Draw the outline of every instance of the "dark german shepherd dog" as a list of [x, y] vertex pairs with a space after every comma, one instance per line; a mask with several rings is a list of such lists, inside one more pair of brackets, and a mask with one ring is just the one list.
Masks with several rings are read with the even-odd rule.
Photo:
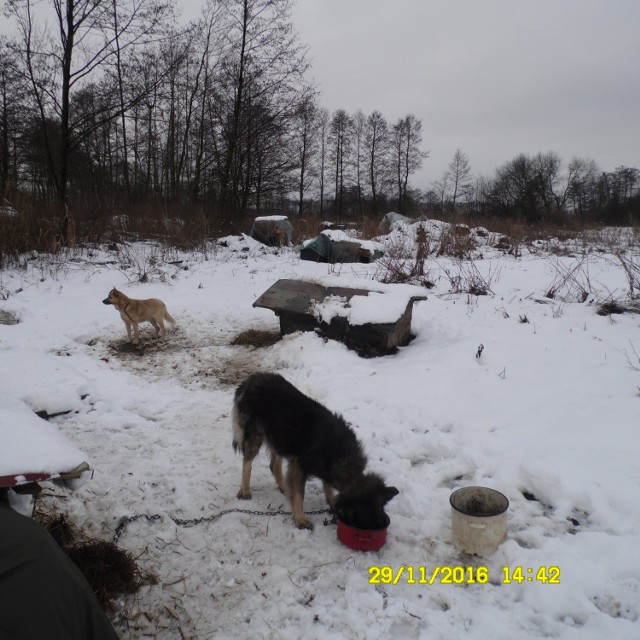
[[[381, 477], [374, 473], [364, 473], [367, 461], [361, 444], [343, 418], [302, 393], [280, 375], [268, 373], [253, 373], [236, 390], [233, 409], [233, 448], [243, 453], [242, 484], [237, 498], [249, 499], [252, 462], [265, 442], [271, 453], [270, 468], [280, 489], [290, 500], [294, 520], [298, 528], [314, 528], [305, 515], [303, 507], [306, 480], [311, 475], [323, 481], [326, 499], [333, 512], [347, 524], [360, 529], [381, 529], [389, 524], [383, 506], [399, 492], [395, 487], [387, 487]], [[283, 458], [288, 461], [287, 475], [283, 476], [282, 465]], [[340, 493], [335, 498], [334, 489]]]

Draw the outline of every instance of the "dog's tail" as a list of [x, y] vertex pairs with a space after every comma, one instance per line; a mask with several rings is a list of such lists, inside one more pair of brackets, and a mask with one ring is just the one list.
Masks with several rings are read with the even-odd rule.
[[232, 444], [234, 452], [239, 452], [244, 453], [244, 431], [243, 420], [238, 408], [237, 399], [234, 402], [232, 409], [232, 431], [233, 435]]
[[164, 319], [168, 322], [173, 325], [176, 325], [177, 323], [176, 321], [170, 314], [166, 309], [165, 311], [165, 315]]

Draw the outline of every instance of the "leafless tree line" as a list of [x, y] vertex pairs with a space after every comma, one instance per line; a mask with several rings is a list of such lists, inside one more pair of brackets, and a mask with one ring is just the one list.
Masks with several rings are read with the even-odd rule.
[[556, 152], [539, 153], [532, 156], [521, 154], [497, 168], [495, 178], [474, 177], [468, 157], [461, 149], [457, 149], [450, 163], [440, 179], [435, 181], [425, 198], [430, 204], [430, 210], [445, 214], [463, 213], [480, 216], [509, 218], [530, 224], [558, 220], [570, 216], [580, 222], [598, 222], [608, 224], [640, 224], [640, 169], [621, 166], [610, 172], [601, 171], [594, 160], [575, 158], [565, 165]]
[[306, 78], [309, 65], [306, 49], [290, 23], [291, 0], [209, 0], [200, 19], [180, 29], [170, 0], [44, 0], [5, 0], [5, 13], [16, 26], [15, 36], [3, 42], [0, 54], [0, 192], [9, 200], [16, 192], [50, 205], [60, 221], [61, 242], [69, 240], [69, 219], [85, 210], [107, 214], [132, 204], [149, 202], [230, 222], [239, 211], [279, 209], [294, 200], [299, 215], [310, 209], [340, 215], [353, 214], [352, 191], [358, 191], [357, 213], [379, 209], [382, 201], [393, 198], [398, 209], [407, 209], [411, 194], [409, 179], [423, 160], [421, 122], [411, 114], [389, 126], [381, 113], [349, 115], [341, 109], [332, 114], [319, 106], [319, 94]]
[[522, 154], [497, 169], [495, 177], [474, 176], [469, 159], [459, 148], [442, 176], [428, 191], [413, 190], [410, 180], [428, 155], [422, 148], [422, 122], [411, 113], [390, 124], [382, 113], [329, 111], [321, 106], [319, 92], [308, 80], [308, 54], [290, 22], [292, 0], [208, 0], [199, 20], [179, 27], [171, 0], [4, 0], [5, 15], [16, 28], [12, 37], [0, 42], [0, 194], [11, 203], [24, 198], [55, 218], [60, 243], [70, 241], [72, 219], [102, 218], [144, 207], [222, 226], [232, 224], [240, 212], [284, 211], [302, 216], [310, 213], [352, 219], [394, 210], [404, 213], [445, 213], [511, 217], [532, 223], [561, 211], [617, 224], [638, 216], [639, 170], [621, 167], [610, 173], [600, 172], [594, 161], [574, 159], [566, 167], [555, 153]]

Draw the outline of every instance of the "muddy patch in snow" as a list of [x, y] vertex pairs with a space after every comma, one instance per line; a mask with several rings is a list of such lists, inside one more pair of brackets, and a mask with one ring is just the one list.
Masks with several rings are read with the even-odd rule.
[[14, 325], [19, 323], [19, 319], [18, 319], [17, 315], [12, 312], [0, 310], [0, 324], [7, 325]]
[[264, 367], [272, 347], [279, 339], [279, 334], [272, 331], [252, 329], [239, 333], [200, 325], [195, 331], [192, 326], [187, 330], [178, 328], [168, 332], [167, 339], [162, 341], [146, 335], [137, 346], [125, 340], [112, 340], [103, 345], [101, 358], [107, 362], [114, 360], [120, 363], [128, 370], [148, 380], [169, 379], [177, 381], [186, 387], [213, 388], [224, 386], [236, 386], [252, 373]]

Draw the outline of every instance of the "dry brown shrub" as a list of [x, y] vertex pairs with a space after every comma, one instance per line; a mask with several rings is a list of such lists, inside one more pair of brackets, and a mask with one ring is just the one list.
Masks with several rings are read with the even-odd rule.
[[500, 273], [500, 268], [494, 270], [490, 267], [486, 275], [479, 270], [476, 264], [472, 259], [464, 260], [456, 258], [452, 268], [441, 267], [450, 284], [450, 291], [453, 293], [466, 293], [478, 296], [492, 294], [491, 285], [498, 280]]
[[449, 256], [461, 259], [470, 259], [472, 253], [476, 248], [476, 243], [468, 228], [457, 225], [443, 228], [439, 241], [439, 245], [436, 254], [438, 256]]
[[359, 227], [360, 231], [361, 238], [366, 239], [371, 239], [383, 235], [379, 226], [380, 220], [373, 217], [365, 217], [361, 222]]
[[387, 284], [408, 283], [417, 284], [431, 289], [434, 285], [431, 276], [430, 269], [427, 264], [427, 259], [432, 250], [428, 236], [422, 227], [417, 227], [415, 239], [410, 235], [402, 233], [396, 235], [393, 241], [386, 246], [384, 256], [377, 261], [378, 267], [374, 279]]

